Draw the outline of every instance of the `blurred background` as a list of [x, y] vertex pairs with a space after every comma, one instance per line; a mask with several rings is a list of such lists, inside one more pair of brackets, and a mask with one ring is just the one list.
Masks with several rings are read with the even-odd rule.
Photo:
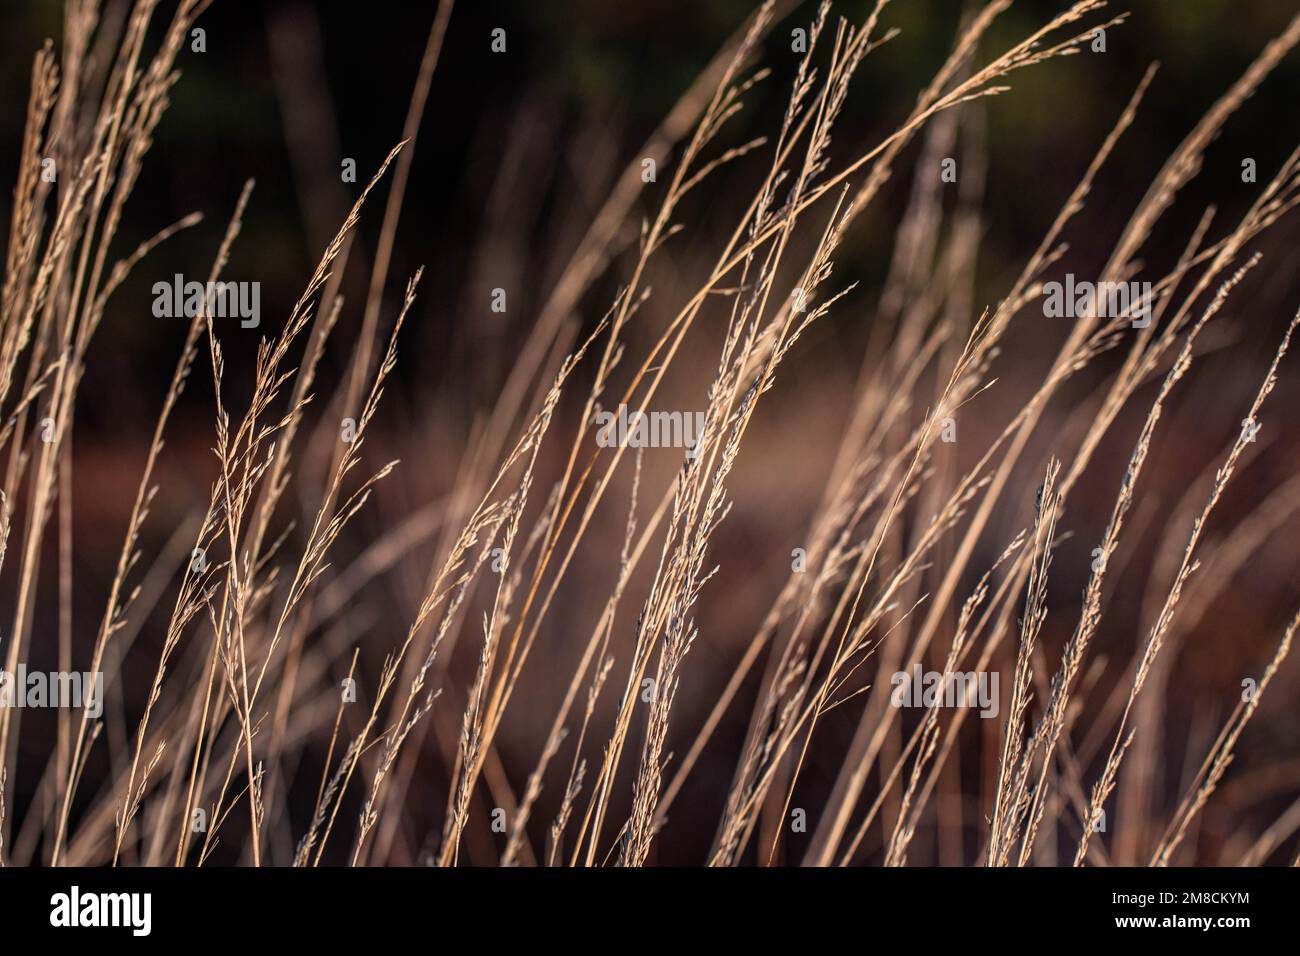
[[[381, 335], [392, 327], [405, 278], [424, 266], [421, 291], [400, 340], [399, 364], [365, 453], [368, 468], [397, 457], [403, 464], [338, 545], [346, 555], [451, 491], [471, 437], [496, 404], [524, 336], [617, 177], [755, 5], [748, 1], [464, 0], [456, 5], [423, 117], [382, 309]], [[245, 179], [257, 180], [226, 278], [261, 281], [262, 333], [280, 326], [358, 191], [398, 139], [437, 3], [218, 0], [203, 18], [207, 51], [180, 54], [180, 80], [122, 227], [119, 254], [193, 210], [206, 220], [160, 248], [116, 295], [89, 356], [75, 421], [76, 635], [94, 635], [154, 421], [184, 332], [151, 314], [153, 282], [206, 271]], [[984, 179], [971, 320], [1005, 295], [1153, 61], [1161, 65], [1140, 112], [1068, 233], [1071, 269], [1081, 276], [1100, 269], [1131, 212], [1172, 150], [1298, 9], [1285, 0], [1132, 0], [1129, 22], [1108, 31], [1106, 53], [1087, 52], [1015, 74], [1010, 93], [980, 102]], [[881, 197], [859, 217], [835, 263], [835, 286], [859, 285], [799, 342], [747, 442], [734, 483], [736, 508], [715, 539], [719, 574], [708, 586], [675, 720], [687, 745], [788, 573], [848, 415], [843, 396], [857, 382], [922, 142], [909, 145]], [[1158, 436], [1098, 646], [1117, 682], [1151, 620], [1150, 594], [1169, 580], [1160, 537], [1185, 538], [1187, 500], [1197, 507], [1300, 298], [1294, 216], [1258, 243], [1266, 258], [1236, 293]], [[1242, 676], [1258, 675], [1300, 600], [1294, 545], [1300, 515], [1285, 511], [1244, 565], [1214, 585], [1215, 599], [1178, 649], [1167, 683], [1166, 798], [1180, 795], [1192, 727], [1217, 727], [1239, 697]], [[1172, 266], [1207, 204], [1219, 208], [1212, 239], [1237, 219], [1296, 145], [1300, 60], [1292, 54], [1235, 116], [1144, 252], [1154, 269]], [[966, 7], [960, 0], [894, 0], [881, 23], [902, 33], [865, 59], [835, 132], [834, 165], [847, 162], [897, 128], [949, 50]], [[510, 778], [521, 781], [532, 765], [574, 660], [609, 588], [627, 494], [603, 516], [561, 592], [499, 743]], [[1239, 747], [1239, 758], [1205, 820], [1204, 860], [1277, 818], [1300, 793], [1299, 669], [1293, 660]], [[699, 281], [752, 194], [763, 164], [740, 162], [687, 201], [687, 233], [667, 247], [652, 279], [656, 295], [628, 335], [643, 350]], [[1153, 390], [1145, 389], [1113, 429], [1063, 519], [1072, 536], [1054, 566], [1045, 642], [1052, 662], [1074, 623], [1089, 561]], [[206, 500], [214, 473], [211, 373], [203, 356], [171, 427], [143, 549], [161, 554]], [[14, 182], [32, 55], [45, 38], [61, 38], [62, 3], [14, 0], [0, 6], [0, 181]], [[1006, 340], [994, 374], [1001, 380], [951, 451], [954, 467], [969, 466], [1040, 379], [1065, 333], [1028, 313]], [[1292, 419], [1300, 394], [1292, 360], [1266, 410], [1267, 428], [1215, 518], [1216, 539], [1293, 477], [1300, 452]], [[674, 841], [662, 841], [656, 863], [695, 863], [709, 842], [748, 713], [748, 698], [706, 753], [673, 814]], [[1109, 356], [1053, 403], [976, 567], [986, 567], [1023, 522], [1054, 437], [1087, 418], [1087, 396], [1122, 356]], [[430, 533], [401, 565], [373, 579], [348, 604], [364, 637], [386, 651], [401, 639], [437, 550]], [[807, 24], [816, 6], [803, 3], [770, 33], [763, 62], [773, 70], [723, 137], [724, 146], [775, 131], [795, 68], [789, 30]], [[348, 368], [382, 218], [382, 196], [366, 210], [342, 283], [345, 307], [319, 377], [331, 390]], [[859, 715], [849, 706], [830, 715], [805, 775], [811, 807], [831, 785]], [[690, 382], [711, 369], [720, 322], [710, 323], [667, 385], [668, 408], [694, 408]], [[1064, 2], [1016, 0], [982, 47], [999, 51], [1060, 12]], [[133, 714], [152, 672], [161, 623], [142, 621], [138, 668], [128, 667], [121, 706]], [[593, 328], [627, 276], [618, 256], [576, 308], [579, 328]], [[226, 401], [248, 394], [256, 336], [231, 332]], [[446, 773], [430, 761], [427, 807], [412, 807], [411, 834], [438, 825]], [[916, 862], [970, 862], [974, 837], [943, 850], [918, 837]], [[871, 4], [845, 0], [832, 13], [861, 22]], [[630, 220], [653, 215], [659, 198], [649, 188]], [[309, 808], [322, 753], [306, 760]], [[507, 30], [507, 54], [490, 52], [490, 31]], [[490, 310], [491, 289], [508, 290], [507, 312]], [[1244, 157], [1257, 160], [1258, 183], [1241, 181]], [[547, 792], [535, 819], [549, 822], [557, 794]], [[343, 160], [355, 159], [358, 184], [340, 181]], [[465, 641], [456, 671], [473, 667], [473, 641]], [[33, 653], [53, 645], [37, 624]], [[978, 810], [965, 810], [971, 836], [978, 832]], [[362, 661], [374, 674], [383, 650]]]

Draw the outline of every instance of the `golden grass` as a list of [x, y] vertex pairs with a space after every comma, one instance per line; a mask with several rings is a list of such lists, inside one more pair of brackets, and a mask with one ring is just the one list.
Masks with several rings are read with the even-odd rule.
[[[745, 441], [803, 335], [830, 313], [866, 308], [835, 275], [841, 245], [918, 135], [925, 169], [960, 143], [973, 171], [982, 159], [980, 100], [1009, 94], [1009, 77], [1080, 52], [1098, 27], [1122, 28], [1103, 0], [1081, 0], [999, 54], [980, 54], [1008, 0], [991, 0], [966, 21], [946, 60], [898, 130], [838, 161], [830, 142], [861, 62], [895, 36], [884, 0], [857, 26], [817, 9], [778, 129], [734, 146], [719, 145], [760, 84], [777, 82], [759, 62], [763, 41], [790, 5], [761, 4], [614, 183], [523, 337], [499, 398], [458, 459], [455, 487], [354, 553], [349, 527], [404, 466], [366, 461], [421, 275], [408, 279], [393, 328], [379, 330], [417, 137], [445, 37], [456, 30], [451, 0], [438, 4], [399, 142], [360, 192], [288, 316], [262, 329], [251, 395], [225, 389], [227, 331], [207, 313], [190, 322], [149, 445], [98, 628], [83, 641], [71, 628], [73, 422], [86, 351], [127, 275], [199, 216], [185, 217], [109, 268], [119, 225], [177, 74], [176, 56], [209, 0], [179, 0], [156, 48], [147, 43], [160, 4], [135, 0], [106, 71], [92, 72], [98, 4], [72, 2], [61, 60], [48, 45], [35, 56], [0, 308], [0, 451], [8, 450], [0, 511], [0, 570], [13, 549], [14, 617], [1, 642], [8, 672], [55, 632], [62, 665], [108, 674], [105, 716], [62, 712], [45, 771], [13, 800], [22, 711], [0, 707], [0, 863], [203, 865], [216, 854], [253, 865], [387, 864], [652, 865], [705, 761], [729, 774], [700, 864], [907, 865], [923, 832], [933, 845], [956, 837], [959, 858], [993, 866], [1057, 863], [1058, 846], [1073, 846], [1074, 865], [1111, 862], [1109, 836], [1093, 829], [1119, 785], [1118, 861], [1197, 861], [1195, 824], [1223, 781], [1238, 741], [1282, 667], [1300, 616], [1287, 629], [1252, 698], [1239, 703], [1179, 794], [1162, 793], [1149, 761], [1165, 691], [1146, 687], [1218, 593], [1197, 572], [1210, 543], [1229, 574], [1294, 510], [1295, 493], [1241, 512], [1238, 534], [1204, 542], [1206, 525], [1251, 446], [1244, 431], [1221, 458], [1203, 506], [1166, 535], [1186, 541], [1133, 648], [1126, 695], [1101, 700], [1096, 639], [1161, 421], [1197, 362], [1200, 337], [1262, 258], [1250, 249], [1300, 198], [1300, 151], [1293, 153], [1238, 222], [1215, 239], [1208, 209], [1170, 272], [1154, 275], [1141, 257], [1211, 142], [1300, 39], [1298, 16], [1209, 111], [1158, 173], [1113, 246], [1098, 281], [1151, 280], [1156, 297], [1150, 326], [1130, 328], [1131, 315], [1077, 318], [1047, 369], [963, 472], [939, 441], [945, 422], [1011, 386], [992, 376], [1014, 328], [1030, 320], [1047, 274], [1069, 260], [1064, 241], [1156, 79], [1150, 68], [1024, 269], [994, 305], [971, 302], [982, 202], [978, 175], [963, 181], [955, 214], [922, 175], [913, 188], [855, 392], [842, 395], [843, 430], [802, 542], [808, 566], [793, 570], [731, 656], [695, 727], [680, 717], [697, 648], [716, 639], [699, 623], [700, 606], [723, 601], [716, 548], [739, 471], [781, 466]], [[215, 473], [178, 557], [142, 553], [167, 434], [205, 338], [214, 389]], [[1057, 659], [1042, 630], [1056, 616], [1048, 581], [1079, 504], [1071, 493], [1107, 481], [1089, 467], [1123, 415], [1142, 418], [1077, 615]], [[692, 249], [706, 279], [671, 302], [652, 287], [663, 249], [689, 231], [689, 202], [736, 163], [756, 166], [760, 184], [718, 248]], [[706, 425], [693, 453], [596, 445], [595, 416], [610, 405], [653, 411], [682, 364], [694, 370]], [[914, 720], [890, 704], [890, 674], [930, 663], [942, 673], [999, 670], [1010, 679], [995, 729], [972, 749], [967, 709], [928, 709]], [[338, 383], [317, 375], [341, 313], [340, 278], [373, 189], [389, 189], [357, 337]], [[350, 599], [379, 576], [400, 572], [423, 584], [401, 631], [355, 623]], [[1091, 418], [1044, 438], [1045, 416], [1070, 382], [1098, 378]], [[574, 663], [545, 714], [521, 687], [558, 639]], [[612, 261], [626, 279], [601, 320], [580, 328], [574, 315]], [[58, 622], [36, 629], [42, 555], [59, 554]], [[1243, 417], [1264, 425], [1298, 312]], [[1257, 863], [1300, 830], [1292, 811], [1250, 839], [1242, 859]], [[583, 606], [566, 606], [575, 575], [603, 560], [614, 579]], [[254, 189], [241, 194], [207, 278], [221, 279]], [[540, 745], [524, 767], [502, 746], [511, 723], [536, 726]], [[170, 611], [143, 583], [145, 565], [173, 572]], [[147, 699], [124, 706], [122, 674], [151, 674]], [[643, 194], [638, 170], [647, 155], [672, 174]], [[354, 703], [338, 699], [337, 673], [374, 686]], [[639, 202], [656, 199], [627, 251], [622, 240]], [[1041, 476], [1037, 501], [1022, 501], [1017, 475]], [[316, 793], [308, 814], [290, 792], [300, 778]], [[135, 640], [147, 619], [164, 635], [155, 649]], [[57, 192], [39, 174], [46, 155], [62, 170]], [[703, 359], [697, 344], [706, 324], [720, 345]], [[593, 530], [613, 523], [622, 531], [613, 550]], [[681, 455], [666, 480], [649, 457]], [[814, 758], [830, 777], [814, 788], [806, 781]], [[809, 801], [806, 837], [788, 823]], [[983, 791], [966, 795], [974, 758]], [[1135, 735], [1143, 758], [1126, 775]], [[952, 811], [966, 797], [987, 812]]]

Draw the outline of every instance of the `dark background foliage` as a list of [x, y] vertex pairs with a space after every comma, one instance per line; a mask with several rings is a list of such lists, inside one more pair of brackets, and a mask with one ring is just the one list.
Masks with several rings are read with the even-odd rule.
[[[378, 527], [449, 488], [472, 424], [493, 406], [523, 334], [615, 177], [754, 5], [743, 0], [464, 0], [456, 5], [421, 127], [380, 326], [391, 325], [405, 277], [425, 266], [421, 295], [402, 338], [399, 369], [378, 423], [373, 460], [392, 450], [405, 470], [366, 519]], [[89, 356], [76, 417], [77, 631], [97, 621], [147, 442], [183, 333], [178, 323], [153, 317], [151, 285], [176, 273], [204, 274], [245, 179], [258, 182], [226, 276], [262, 282], [263, 330], [228, 333], [228, 396], [246, 395], [257, 335], [280, 326], [357, 191], [398, 139], [436, 3], [218, 0], [203, 19], [207, 51], [181, 53], [182, 76], [128, 211], [118, 254], [193, 209], [206, 221], [160, 248], [118, 293]], [[1133, 0], [1129, 22], [1108, 32], [1106, 53], [1084, 53], [1015, 75], [1011, 93], [986, 101], [988, 165], [976, 304], [996, 303], [1055, 216], [1152, 60], [1162, 65], [1139, 116], [1068, 237], [1076, 273], [1098, 268], [1164, 159], [1296, 10], [1284, 0]], [[753, 452], [754, 478], [719, 541], [720, 586], [737, 600], [704, 612], [704, 627], [732, 634], [693, 651], [702, 698], [682, 708], [686, 726], [701, 715], [790, 551], [755, 543], [791, 540], [825, 473], [810, 449], [835, 437], [827, 382], [848, 387], [858, 368], [918, 150], [914, 143], [896, 166], [894, 183], [858, 223], [835, 267], [838, 284], [861, 283], [790, 359], [787, 419], [803, 452]], [[1226, 440], [1300, 297], [1300, 281], [1276, 254], [1245, 284], [1228, 341], [1206, 360], [1205, 377], [1178, 415], [1151, 479], [1154, 527]], [[1147, 250], [1154, 269], [1171, 264], [1207, 203], [1217, 203], [1221, 223], [1234, 222], [1261, 187], [1241, 180], [1241, 159], [1255, 158], [1262, 184], [1294, 148], [1300, 65], [1292, 55], [1237, 114]], [[903, 32], [864, 62], [835, 135], [835, 161], [847, 161], [897, 127], [949, 49], [965, 5], [959, 0], [893, 0], [883, 19]], [[1208, 698], [1221, 710], [1273, 639], [1296, 589], [1293, 560], [1274, 545], [1227, 593], [1225, 610], [1201, 626], [1208, 639], [1189, 648], [1169, 697], [1176, 713], [1188, 717]], [[173, 426], [146, 548], [157, 548], [208, 493], [212, 472], [211, 379], [203, 358]], [[14, 181], [32, 54], [46, 36], [60, 43], [62, 3], [29, 0], [0, 6], [0, 180]], [[813, 16], [811, 3], [773, 30], [764, 61], [775, 73], [752, 95], [728, 142], [771, 131], [780, 118], [793, 69], [789, 30]], [[343, 286], [348, 303], [321, 374], [331, 384], [348, 367], [382, 212], [378, 202], [367, 211]], [[748, 201], [754, 172], [740, 165], [690, 201], [688, 241], [708, 247]], [[1123, 426], [1071, 518], [1085, 541], [1100, 528], [1140, 418]], [[728, 780], [733, 749], [721, 743], [682, 802], [703, 840], [715, 815], [708, 790]], [[1051, 17], [1062, 2], [1017, 0], [985, 41], [998, 49]], [[1294, 471], [1296, 449], [1283, 423], [1273, 457], [1243, 479], [1241, 494], [1257, 497]], [[1053, 592], [1065, 608], [1052, 626], [1068, 628], [1087, 565], [1082, 555], [1063, 562]], [[1004, 376], [1036, 375], [1044, 356], [1032, 334], [1009, 341]], [[588, 326], [604, 313], [622, 277], [618, 261], [581, 304]], [[1260, 732], [1260, 750], [1295, 749], [1295, 717]], [[537, 745], [535, 729], [502, 744], [526, 774]], [[809, 763], [809, 787], [827, 786], [836, 769], [834, 746]], [[371, 600], [409, 599], [410, 581], [377, 581]], [[1293, 249], [1300, 233], [1287, 221], [1267, 241], [1274, 250]], [[1272, 401], [1289, 415], [1299, 394], [1289, 378]], [[1115, 603], [1117, 620], [1141, 620], [1137, 597]], [[511, 292], [506, 316], [489, 311], [489, 289]], [[859, 20], [868, 2], [836, 3], [833, 13]], [[489, 52], [494, 27], [507, 29], [508, 54]], [[344, 158], [356, 159], [359, 184], [339, 182]], [[849, 714], [829, 721], [828, 736], [852, 733]], [[536, 722], [549, 721], [553, 706], [539, 696]], [[641, 210], [651, 216], [657, 199], [651, 188]], [[385, 642], [400, 632], [400, 619], [384, 629]], [[698, 858], [689, 840], [677, 861]], [[830, 424], [797, 424], [826, 413]], [[1300, 776], [1285, 770], [1280, 791]]]

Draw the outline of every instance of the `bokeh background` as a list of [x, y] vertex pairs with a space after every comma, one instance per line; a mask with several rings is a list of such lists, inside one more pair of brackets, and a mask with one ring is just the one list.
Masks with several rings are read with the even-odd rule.
[[[366, 453], [369, 464], [400, 457], [400, 469], [339, 545], [347, 553], [450, 490], [473, 430], [494, 405], [525, 333], [617, 175], [754, 5], [746, 1], [466, 0], [456, 4], [420, 131], [380, 326], [392, 325], [405, 276], [425, 267], [419, 298], [402, 337], [398, 369]], [[184, 330], [151, 315], [153, 281], [206, 270], [245, 179], [257, 182], [226, 276], [262, 282], [262, 322], [278, 328], [359, 187], [339, 181], [340, 161], [354, 158], [363, 184], [398, 138], [436, 3], [218, 0], [204, 17], [207, 51], [181, 53], [182, 75], [122, 227], [121, 252], [194, 209], [206, 220], [159, 250], [116, 295], [88, 361], [76, 415], [76, 634], [94, 636], [145, 450]], [[1161, 66], [1140, 113], [1068, 236], [1075, 273], [1098, 269], [1162, 162], [1297, 9], [1285, 0], [1133, 0], [1129, 22], [1108, 32], [1107, 48], [1017, 73], [1010, 93], [982, 103], [987, 161], [974, 309], [998, 302], [1049, 225], [1152, 61]], [[735, 482], [736, 509], [716, 538], [717, 575], [699, 609], [702, 637], [691, 654], [676, 719], [688, 735], [704, 716], [783, 579], [818, 496], [847, 413], [842, 398], [858, 377], [920, 145], [911, 144], [881, 198], [860, 217], [836, 263], [836, 282], [858, 287], [800, 342], [748, 441]], [[1291, 218], [1259, 244], [1267, 257], [1234, 298], [1158, 438], [1099, 649], [1121, 674], [1152, 614], [1143, 597], [1159, 567], [1158, 536], [1231, 438], [1300, 296], [1295, 254], [1300, 228]], [[1188, 725], [1225, 718], [1246, 675], [1257, 674], [1300, 598], [1295, 545], [1300, 515], [1290, 515], [1228, 583], [1180, 650], [1167, 687], [1169, 792], [1184, 772]], [[1234, 223], [1261, 186], [1241, 182], [1241, 158], [1255, 158], [1262, 184], [1296, 146], [1300, 60], [1293, 54], [1233, 118], [1145, 252], [1154, 267], [1172, 264], [1206, 205], [1217, 204], [1220, 224]], [[962, 0], [894, 0], [882, 22], [903, 32], [864, 61], [835, 134], [834, 158], [843, 163], [895, 129], [948, 51], [965, 9]], [[1273, 820], [1300, 792], [1300, 729], [1295, 661], [1250, 730], [1206, 825], [1215, 841]], [[555, 606], [500, 744], [509, 770], [526, 775], [614, 567], [592, 547]], [[1074, 535], [1055, 565], [1045, 642], [1055, 655], [1074, 621], [1087, 567], [1145, 408], [1143, 393], [1113, 430], [1064, 520]], [[144, 550], [159, 554], [206, 500], [214, 471], [211, 375], [203, 358], [171, 428]], [[689, 200], [687, 234], [668, 248], [654, 277], [656, 296], [629, 341], [651, 343], [752, 194], [759, 166], [741, 163]], [[0, 181], [14, 181], [32, 53], [47, 36], [59, 41], [63, 6], [53, 0], [11, 0], [0, 6]], [[955, 463], [969, 463], [1040, 377], [1063, 332], [1030, 315], [1007, 338], [985, 417], [964, 425]], [[1271, 402], [1268, 431], [1216, 517], [1215, 536], [1296, 473], [1295, 413], [1300, 387], [1291, 361]], [[693, 862], [707, 843], [744, 724], [724, 727], [683, 795], [657, 863]], [[436, 551], [432, 538], [353, 598], [366, 640], [388, 648], [401, 637]], [[1090, 389], [1113, 367], [1108, 358], [1053, 405], [978, 568], [987, 565], [1023, 518], [1054, 433], [1076, 421]], [[724, 139], [727, 144], [774, 130], [794, 68], [789, 29], [808, 23], [815, 6], [804, 3], [770, 35], [765, 62], [774, 70]], [[348, 300], [320, 377], [332, 387], [347, 370], [381, 218], [379, 202], [364, 216], [341, 289]], [[805, 774], [811, 803], [831, 784], [857, 714], [833, 713]], [[1063, 2], [1018, 0], [993, 29], [985, 46], [1000, 49], [1059, 12]], [[127, 668], [120, 706], [135, 714], [162, 624], [142, 621], [139, 666]], [[607, 310], [628, 263], [617, 257], [577, 309], [586, 328]], [[255, 337], [231, 339], [227, 398], [248, 394]], [[412, 833], [437, 825], [445, 785], [431, 766], [428, 806], [412, 808]], [[705, 346], [668, 386], [682, 396], [710, 361]], [[622, 503], [592, 535], [616, 548]], [[917, 859], [957, 862], [975, 843], [947, 857], [920, 841]], [[833, 13], [860, 21], [871, 4], [844, 0]], [[488, 51], [492, 28], [507, 29], [508, 55]], [[489, 291], [509, 290], [507, 313], [490, 311]], [[550, 820], [555, 794], [545, 795], [537, 819]], [[53, 646], [37, 625], [34, 654]]]

